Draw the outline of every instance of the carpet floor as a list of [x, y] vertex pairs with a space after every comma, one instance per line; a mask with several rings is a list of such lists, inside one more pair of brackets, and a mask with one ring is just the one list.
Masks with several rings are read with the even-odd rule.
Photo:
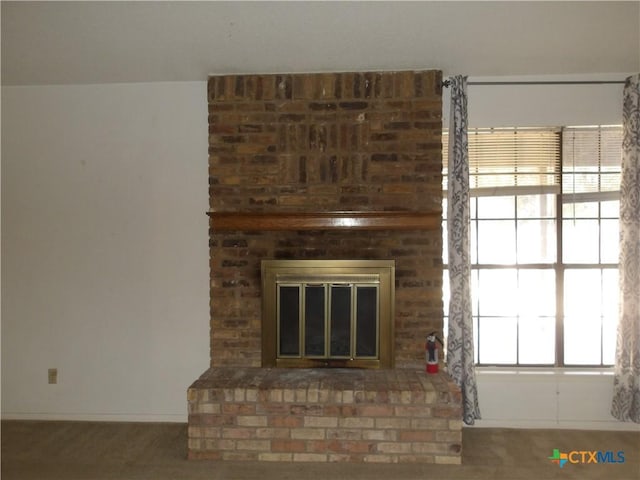
[[[195, 461], [186, 460], [186, 424], [78, 422], [6, 421], [1, 423], [1, 472], [3, 480], [111, 479], [126, 480], [142, 479], [165, 480], [183, 479], [240, 480], [403, 480], [407, 479], [498, 480], [536, 480], [575, 479], [640, 480], [640, 432], [467, 428], [463, 429], [463, 464], [459, 466], [439, 465], [321, 464]], [[567, 453], [573, 451], [612, 451], [616, 460], [618, 451], [624, 452], [624, 462], [610, 463], [567, 463], [561, 468], [549, 459], [555, 449]]]

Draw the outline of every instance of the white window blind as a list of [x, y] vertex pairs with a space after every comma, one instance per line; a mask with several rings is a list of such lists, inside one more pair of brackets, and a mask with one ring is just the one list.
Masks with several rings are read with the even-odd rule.
[[563, 203], [576, 203], [619, 199], [622, 147], [622, 128], [618, 126], [599, 126], [595, 127], [568, 127], [563, 129]]
[[[560, 193], [561, 145], [561, 131], [557, 128], [477, 128], [468, 130], [469, 168], [470, 195], [483, 196], [546, 193]], [[443, 159], [444, 169], [443, 190], [447, 189], [446, 183], [448, 147], [448, 132], [443, 132]]]

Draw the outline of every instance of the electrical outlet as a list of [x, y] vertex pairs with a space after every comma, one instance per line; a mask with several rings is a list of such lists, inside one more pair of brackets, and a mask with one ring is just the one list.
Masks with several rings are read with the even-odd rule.
[[51, 384], [57, 384], [57, 374], [58, 376], [57, 368], [52, 368], [48, 369], [48, 383]]

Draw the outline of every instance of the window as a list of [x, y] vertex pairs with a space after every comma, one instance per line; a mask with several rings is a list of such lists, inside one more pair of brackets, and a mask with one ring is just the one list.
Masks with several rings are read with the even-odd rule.
[[[618, 310], [617, 285], [619, 189], [622, 133], [620, 127], [568, 127], [555, 129], [476, 129], [469, 132], [472, 292], [476, 363], [480, 365], [524, 365], [601, 366], [613, 364]], [[444, 256], [445, 322], [448, 306], [447, 251], [445, 238]], [[447, 134], [443, 138], [445, 153], [447, 146]], [[443, 229], [446, 238], [446, 217]]]

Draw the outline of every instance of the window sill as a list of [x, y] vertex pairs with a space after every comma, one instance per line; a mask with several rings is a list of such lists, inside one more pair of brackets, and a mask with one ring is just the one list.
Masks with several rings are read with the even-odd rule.
[[612, 376], [614, 372], [614, 367], [603, 367], [599, 368], [593, 367], [577, 367], [573, 368], [565, 367], [476, 367], [476, 374], [481, 375], [508, 375], [529, 376], [533, 375], [550, 376], [581, 377], [579, 376]]

